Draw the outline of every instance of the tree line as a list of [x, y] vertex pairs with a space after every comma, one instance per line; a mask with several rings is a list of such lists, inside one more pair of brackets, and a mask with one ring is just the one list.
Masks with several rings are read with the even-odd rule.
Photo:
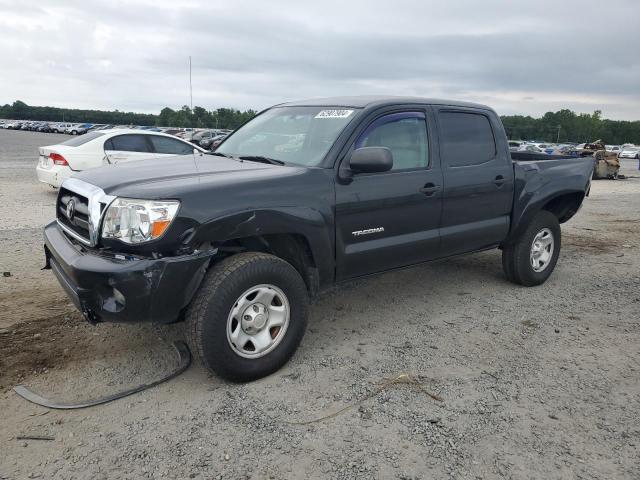
[[44, 106], [31, 106], [21, 101], [16, 101], [12, 104], [6, 104], [0, 107], [0, 118], [16, 120], [25, 120], [78, 123], [95, 123], [121, 125], [161, 126], [203, 128], [235, 129], [248, 120], [255, 116], [257, 112], [251, 109], [244, 111], [227, 108], [220, 108], [213, 110], [207, 110], [198, 106], [191, 109], [186, 105], [177, 111], [167, 107], [162, 109], [159, 115], [138, 113], [133, 112], [75, 109]]
[[549, 142], [575, 142], [582, 143], [601, 139], [607, 144], [618, 144], [629, 143], [640, 144], [640, 121], [626, 121], [605, 119], [601, 118], [601, 111], [597, 110], [590, 114], [582, 113], [578, 114], [568, 109], [564, 109], [556, 112], [547, 112], [540, 118], [518, 115], [501, 117], [509, 138], [516, 140], [539, 140]]
[[[131, 112], [73, 109], [43, 106], [30, 106], [20, 100], [0, 107], [0, 118], [80, 123], [85, 122], [124, 125], [132, 124], [137, 125], [235, 129], [258, 113], [251, 109], [244, 111], [222, 107], [211, 111], [197, 105], [192, 109], [185, 105], [181, 109], [175, 110], [168, 107], [163, 108], [158, 115]], [[519, 115], [501, 116], [509, 139], [536, 140], [551, 142], [587, 142], [602, 138], [607, 144], [640, 143], [640, 121], [627, 121], [603, 119], [600, 111], [596, 110], [592, 114], [576, 113], [565, 108], [556, 112], [548, 112], [540, 118]]]

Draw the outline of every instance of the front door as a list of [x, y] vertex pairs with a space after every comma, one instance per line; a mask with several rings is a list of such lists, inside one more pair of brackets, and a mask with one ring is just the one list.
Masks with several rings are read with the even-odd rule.
[[337, 279], [341, 280], [408, 265], [436, 258], [439, 253], [439, 226], [442, 203], [442, 175], [438, 164], [433, 161], [430, 150], [427, 120], [424, 110], [388, 113], [374, 119], [358, 137], [352, 148], [379, 146], [389, 147], [393, 156], [393, 169], [387, 172], [366, 174], [354, 174], [350, 184], [336, 184], [336, 233]]

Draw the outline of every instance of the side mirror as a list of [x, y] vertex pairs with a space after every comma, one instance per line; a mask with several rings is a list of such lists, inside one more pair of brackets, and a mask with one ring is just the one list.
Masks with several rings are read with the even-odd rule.
[[393, 166], [393, 155], [389, 148], [385, 147], [377, 147], [363, 147], [355, 150], [352, 154], [349, 163], [349, 167], [353, 172], [362, 173], [372, 173], [383, 172], [391, 170]]

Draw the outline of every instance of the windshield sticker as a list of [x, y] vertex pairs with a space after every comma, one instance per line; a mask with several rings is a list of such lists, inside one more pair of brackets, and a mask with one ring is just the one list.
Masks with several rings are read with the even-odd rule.
[[318, 113], [314, 118], [346, 118], [350, 116], [353, 112], [353, 110], [342, 109], [338, 110], [335, 109], [331, 110], [323, 110]]

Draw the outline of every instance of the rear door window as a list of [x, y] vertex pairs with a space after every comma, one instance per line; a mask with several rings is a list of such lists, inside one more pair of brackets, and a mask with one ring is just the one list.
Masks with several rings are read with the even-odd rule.
[[491, 125], [488, 117], [479, 113], [442, 111], [438, 115], [440, 134], [440, 151], [444, 165], [451, 167], [478, 165], [492, 160], [496, 155], [496, 145]]
[[149, 152], [151, 151], [144, 135], [133, 134], [131, 135], [121, 135], [113, 137], [105, 142], [105, 150], [114, 151], [144, 152]]
[[161, 154], [166, 154], [181, 155], [192, 154], [194, 147], [181, 141], [166, 137], [153, 135], [149, 135], [149, 139], [154, 148], [155, 152]]

